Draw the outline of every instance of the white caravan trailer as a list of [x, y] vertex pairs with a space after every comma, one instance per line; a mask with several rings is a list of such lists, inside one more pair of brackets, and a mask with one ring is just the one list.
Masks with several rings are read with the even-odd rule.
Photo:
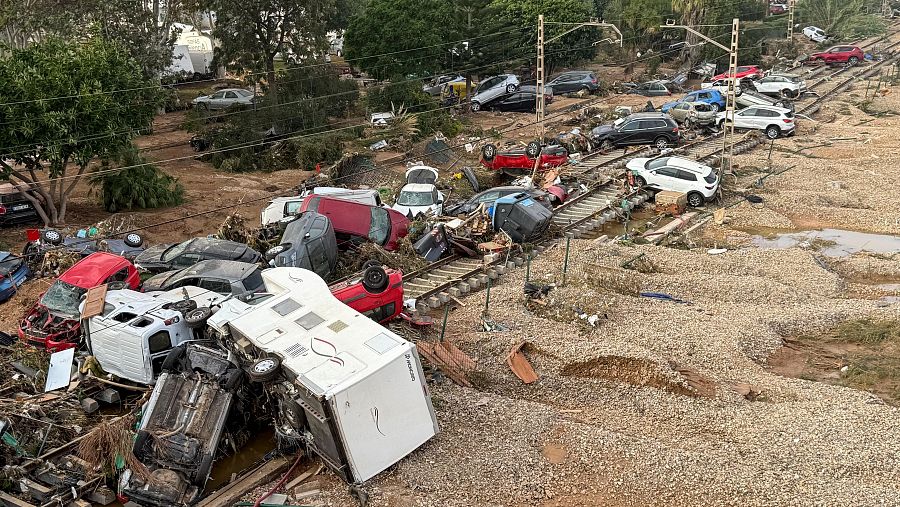
[[353, 483], [366, 481], [407, 455], [437, 433], [438, 426], [415, 345], [342, 303], [332, 295], [326, 283], [315, 273], [301, 268], [277, 267], [262, 272], [266, 290], [271, 297], [252, 306], [235, 299], [227, 300], [207, 322], [233, 350], [246, 358], [256, 358], [248, 371], [251, 381], [272, 383], [269, 391], [279, 396], [279, 406], [276, 430], [281, 438], [291, 439], [310, 448], [347, 481]]

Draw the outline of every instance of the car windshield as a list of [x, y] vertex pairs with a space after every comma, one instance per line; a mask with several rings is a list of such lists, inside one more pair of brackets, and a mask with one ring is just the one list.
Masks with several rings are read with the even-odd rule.
[[650, 170], [654, 170], [667, 165], [670, 157], [662, 157], [664, 158], [659, 158], [651, 160], [646, 164], [646, 168]]
[[41, 303], [45, 306], [52, 312], [71, 317], [76, 317], [79, 313], [79, 305], [81, 298], [87, 291], [87, 289], [81, 288], [57, 279], [50, 287], [41, 299]]
[[18, 268], [21, 263], [21, 259], [12, 257], [14, 258], [8, 258], [0, 262], [0, 277], [7, 276], [13, 272]]
[[405, 206], [429, 206], [434, 204], [432, 192], [425, 191], [427, 192], [409, 191], [401, 191], [401, 192], [397, 200], [397, 204]]
[[621, 126], [626, 120], [626, 118], [620, 118], [616, 120], [615, 120], [613, 124], [613, 127], [617, 128]]
[[161, 260], [165, 261], [169, 261], [180, 255], [184, 252], [188, 245], [190, 241], [186, 241], [181, 243], [174, 245], [165, 251], [161, 256]]

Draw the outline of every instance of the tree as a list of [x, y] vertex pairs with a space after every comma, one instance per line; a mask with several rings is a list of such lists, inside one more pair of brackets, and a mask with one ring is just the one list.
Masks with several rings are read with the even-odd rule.
[[122, 152], [116, 157], [118, 165], [127, 169], [119, 171], [111, 171], [108, 163], [102, 164], [96, 174], [90, 176], [89, 182], [98, 192], [98, 196], [105, 209], [112, 213], [126, 209], [141, 209], [165, 207], [177, 205], [183, 201], [184, 189], [177, 179], [161, 171], [154, 165], [147, 162], [140, 154], [136, 147], [131, 145], [124, 148]]
[[0, 121], [4, 126], [0, 131], [0, 180], [9, 181], [34, 205], [45, 224], [55, 226], [65, 222], [68, 199], [94, 158], [110, 158], [128, 144], [137, 132], [148, 127], [161, 97], [159, 88], [144, 76], [138, 64], [118, 45], [97, 36], [80, 45], [53, 39], [14, 51], [0, 60]]
[[248, 70], [254, 72], [254, 81], [261, 81], [263, 74], [270, 95], [277, 100], [277, 78], [275, 59], [279, 57], [287, 63], [307, 62], [317, 60], [324, 54], [328, 46], [326, 34], [329, 20], [334, 11], [335, 0], [211, 0], [212, 9], [216, 14], [216, 24], [213, 34], [221, 43], [217, 56], [221, 62], [232, 66], [237, 70]]
[[870, 12], [879, 12], [881, 7], [880, 1], [875, 5], [865, 0], [818, 0], [813, 2], [797, 2], [797, 17], [806, 23], [820, 27], [839, 40], [848, 40], [875, 35], [885, 30], [884, 22], [876, 16], [863, 13], [867, 6]]

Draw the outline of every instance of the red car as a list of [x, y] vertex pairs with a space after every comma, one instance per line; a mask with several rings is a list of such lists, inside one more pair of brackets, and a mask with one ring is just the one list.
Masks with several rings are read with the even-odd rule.
[[783, 14], [788, 11], [788, 6], [784, 4], [772, 3], [769, 7], [769, 14], [776, 15]]
[[330, 290], [334, 296], [347, 305], [366, 316], [378, 322], [383, 323], [391, 320], [401, 313], [403, 306], [403, 275], [401, 271], [383, 268], [377, 261], [369, 261], [364, 266], [364, 270], [361, 276], [354, 276], [330, 286]]
[[863, 51], [859, 47], [853, 46], [835, 46], [824, 52], [816, 53], [810, 55], [808, 61], [811, 63], [821, 62], [826, 64], [845, 63], [852, 66], [865, 58]]
[[399, 239], [407, 235], [410, 220], [399, 212], [389, 208], [322, 196], [314, 195], [304, 199], [300, 212], [313, 211], [329, 218], [340, 246], [361, 239], [368, 239], [390, 251], [397, 250]]
[[539, 170], [545, 170], [563, 165], [568, 161], [568, 152], [564, 147], [556, 145], [542, 147], [535, 141], [528, 144], [524, 150], [512, 150], [504, 152], [498, 152], [496, 146], [492, 144], [485, 145], [482, 149], [482, 165], [488, 169], [507, 172], [513, 174], [529, 173], [533, 170], [536, 157], [540, 156]]
[[105, 252], [96, 252], [79, 261], [60, 276], [28, 311], [19, 326], [18, 334], [20, 339], [32, 345], [48, 349], [53, 352], [77, 346], [81, 337], [80, 305], [82, 296], [91, 288], [107, 283], [120, 282], [132, 289], [137, 289], [140, 285], [140, 277], [134, 265], [123, 257]]
[[[763, 75], [763, 71], [756, 65], [750, 65], [748, 66], [738, 66], [736, 69], [736, 78], [741, 79], [747, 78], [748, 79], [754, 79]], [[729, 77], [728, 72], [716, 75], [712, 79], [712, 81], [723, 80]]]

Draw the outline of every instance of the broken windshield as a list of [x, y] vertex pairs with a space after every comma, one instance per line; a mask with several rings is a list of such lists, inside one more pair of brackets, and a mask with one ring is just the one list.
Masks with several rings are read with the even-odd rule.
[[183, 253], [187, 247], [190, 241], [187, 241], [174, 245], [165, 251], [161, 256], [161, 260], [168, 261], [173, 259]]
[[397, 204], [405, 206], [429, 206], [434, 204], [432, 193], [430, 192], [401, 191], [401, 192], [397, 200]]
[[76, 317], [79, 313], [79, 306], [81, 298], [88, 290], [57, 280], [51, 286], [44, 295], [41, 300], [41, 304], [47, 307], [51, 312], [70, 317]]

